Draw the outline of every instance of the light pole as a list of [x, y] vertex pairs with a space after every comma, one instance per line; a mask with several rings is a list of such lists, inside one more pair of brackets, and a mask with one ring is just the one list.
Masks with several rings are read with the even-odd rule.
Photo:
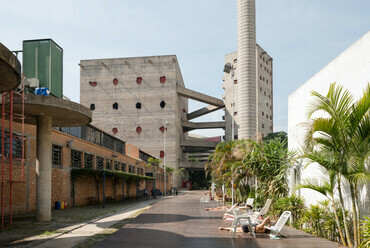
[[166, 136], [167, 128], [170, 124], [167, 120], [164, 125], [164, 195], [166, 195]]
[[[231, 74], [232, 92], [232, 102], [231, 104], [232, 108], [232, 112], [231, 116], [232, 118], [231, 133], [232, 131], [231, 137], [232, 135], [231, 140], [234, 141], [234, 135], [235, 137], [234, 130], [234, 93], [234, 69], [232, 64], [230, 63], [226, 63], [224, 67], [224, 72]], [[232, 180], [232, 205], [234, 205], [234, 180]]]

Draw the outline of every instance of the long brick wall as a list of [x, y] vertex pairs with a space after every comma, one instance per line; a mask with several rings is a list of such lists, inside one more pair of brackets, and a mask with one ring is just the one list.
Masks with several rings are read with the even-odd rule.
[[[126, 164], [126, 173], [129, 169], [129, 165], [135, 166], [135, 173], [137, 173], [137, 168], [141, 168], [140, 172], [145, 176], [145, 172], [156, 172], [156, 188], [163, 192], [163, 169], [146, 165], [147, 163], [139, 159], [139, 153], [140, 149], [130, 144], [126, 144], [126, 152], [130, 146], [130, 156], [118, 153], [100, 146], [75, 137], [57, 130], [52, 130], [52, 143], [61, 147], [61, 165], [52, 165], [52, 194], [51, 207], [54, 207], [55, 201], [66, 201], [69, 207], [73, 206], [73, 183], [71, 177], [71, 149], [82, 152], [81, 168], [84, 168], [84, 154], [87, 153], [93, 155], [93, 169], [96, 169], [96, 156], [104, 158], [104, 168], [107, 159], [112, 160], [112, 170], [114, 170], [114, 162], [117, 162]], [[13, 183], [12, 198], [12, 210], [14, 214], [36, 211], [36, 127], [29, 125], [25, 125], [25, 162], [23, 172], [24, 173], [23, 182], [17, 183]], [[74, 186], [75, 206], [81, 206], [91, 203], [92, 199], [103, 201], [103, 178], [96, 179], [92, 177], [84, 177], [75, 179]], [[136, 197], [136, 182], [128, 183], [124, 181], [124, 194], [122, 190], [122, 180], [115, 181], [111, 178], [106, 178], [105, 185], [105, 197], [109, 200], [121, 200], [123, 194], [126, 199]], [[4, 170], [4, 211], [6, 215], [10, 212], [10, 203], [9, 167], [5, 159]], [[13, 162], [13, 180], [22, 180], [22, 170], [20, 162]], [[150, 181], [143, 181], [139, 183], [139, 190], [147, 189], [150, 195], [154, 182]], [[171, 190], [171, 175], [169, 175], [167, 181], [167, 191]], [[14, 132], [19, 132], [20, 128], [20, 124], [15, 124], [13, 128]], [[73, 147], [68, 146], [67, 142], [73, 140]]]

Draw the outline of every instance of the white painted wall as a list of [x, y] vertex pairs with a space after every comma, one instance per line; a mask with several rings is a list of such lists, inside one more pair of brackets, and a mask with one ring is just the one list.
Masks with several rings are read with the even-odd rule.
[[[307, 106], [312, 102], [311, 91], [314, 90], [326, 96], [330, 83], [336, 82], [351, 92], [356, 100], [361, 96], [366, 85], [370, 80], [370, 32], [368, 32], [327, 65], [310, 79], [289, 96], [288, 103], [288, 138], [289, 142], [288, 146], [290, 150], [296, 149], [300, 149], [302, 142], [303, 127], [301, 123], [307, 121]], [[366, 215], [370, 215], [369, 191], [369, 186], [361, 188], [360, 198], [362, 205], [362, 214]], [[315, 165], [311, 165], [302, 171], [302, 179], [309, 178], [322, 178], [323, 174]], [[306, 200], [306, 205], [315, 204], [317, 200], [323, 199], [320, 194], [310, 190], [301, 190], [301, 194]], [[294, 187], [291, 178], [291, 183], [290, 188]], [[345, 194], [345, 197], [349, 197], [349, 194]]]

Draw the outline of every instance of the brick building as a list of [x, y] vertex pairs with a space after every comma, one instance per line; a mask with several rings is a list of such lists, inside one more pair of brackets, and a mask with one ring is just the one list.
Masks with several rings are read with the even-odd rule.
[[[112, 200], [120, 200], [124, 194], [125, 199], [136, 197], [138, 190], [148, 189], [149, 195], [153, 187], [163, 191], [163, 169], [146, 164], [150, 156], [135, 146], [118, 139], [90, 125], [70, 128], [53, 128], [52, 133], [52, 151], [44, 151], [52, 153], [52, 195], [51, 206], [54, 206], [55, 201], [66, 201], [69, 206], [77, 206], [89, 204], [93, 201], [103, 202], [103, 178], [86, 176], [72, 180], [71, 171], [75, 168], [84, 168], [98, 171], [104, 169], [112, 171], [126, 172], [130, 176], [143, 178], [139, 183], [124, 181], [122, 186], [122, 180], [116, 180], [111, 177], [106, 177], [105, 184], [105, 198]], [[25, 132], [24, 155], [25, 161], [23, 170], [20, 162], [13, 162], [13, 180], [24, 182], [13, 183], [12, 206], [13, 214], [35, 211], [36, 205], [36, 127], [31, 125], [25, 125]], [[4, 211], [7, 215], [10, 209], [9, 202], [9, 174], [8, 165], [4, 163]], [[14, 140], [13, 147], [13, 158], [20, 158], [22, 154], [22, 147], [19, 141]], [[171, 175], [168, 175], [166, 189], [171, 190]], [[19, 132], [21, 124], [15, 123], [13, 129], [15, 133]], [[145, 180], [145, 176], [155, 177], [155, 180]]]

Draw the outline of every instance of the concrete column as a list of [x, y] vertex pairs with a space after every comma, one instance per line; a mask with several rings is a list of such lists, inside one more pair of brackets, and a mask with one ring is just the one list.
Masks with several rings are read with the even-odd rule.
[[255, 6], [255, 0], [237, 0], [237, 12], [238, 34], [238, 61], [237, 65], [238, 77], [238, 112], [239, 120], [238, 139], [251, 138], [256, 134], [257, 129], [256, 124], [257, 124], [256, 109], [256, 29]]
[[47, 116], [42, 116], [37, 117], [37, 147], [36, 170], [36, 215], [37, 221], [51, 221], [51, 182], [52, 160], [52, 149], [51, 136], [52, 118]]

